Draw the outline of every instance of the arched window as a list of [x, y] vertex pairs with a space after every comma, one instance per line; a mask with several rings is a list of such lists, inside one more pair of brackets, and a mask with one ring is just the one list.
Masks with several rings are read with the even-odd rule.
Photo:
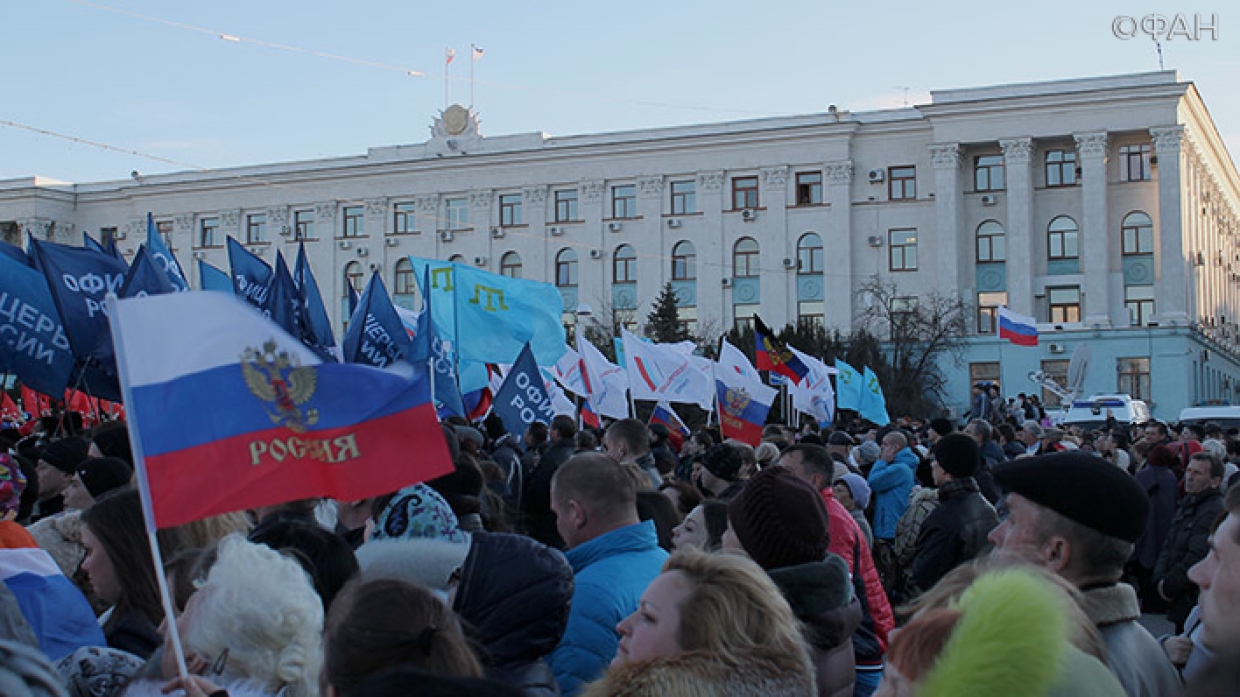
[[672, 257], [672, 280], [677, 281], [696, 280], [696, 254], [693, 244], [688, 241], [682, 241], [673, 246]]
[[760, 272], [759, 257], [759, 245], [752, 237], [743, 237], [735, 243], [733, 253], [733, 276], [739, 278], [758, 277]]
[[570, 248], [565, 248], [558, 253], [556, 260], [555, 286], [559, 287], [576, 287], [578, 284], [578, 258], [576, 252]]
[[1006, 260], [1006, 248], [1004, 228], [997, 221], [987, 220], [977, 228], [976, 239], [976, 259], [977, 263], [990, 262], [1002, 262]]
[[1050, 221], [1048, 228], [1048, 258], [1052, 260], [1065, 259], [1079, 259], [1079, 230], [1077, 224], [1070, 216], [1058, 216]]
[[1151, 219], [1147, 214], [1141, 211], [1135, 211], [1125, 216], [1121, 224], [1122, 244], [1122, 255], [1141, 255], [1152, 254], [1154, 250], [1153, 228]]
[[627, 283], [636, 282], [637, 270], [637, 257], [634, 248], [627, 244], [618, 246], [613, 255], [613, 283]]
[[456, 254], [451, 256], [448, 260], [451, 263], [457, 263], [461, 264], [465, 263], [465, 257], [460, 254]]
[[408, 258], [402, 258], [397, 261], [394, 269], [393, 286], [393, 291], [394, 295], [398, 295], [413, 294], [417, 285], [412, 265]]
[[364, 272], [361, 264], [355, 260], [346, 264], [344, 271], [344, 282], [342, 295], [347, 300], [350, 295], [350, 288], [359, 294], [363, 291], [364, 283]]
[[811, 232], [803, 235], [798, 242], [797, 251], [797, 263], [798, 273], [803, 275], [816, 274], [821, 274], [823, 270], [823, 242], [819, 235]]
[[522, 261], [520, 255], [515, 252], [507, 252], [501, 257], [500, 274], [512, 278], [520, 278], [522, 270]]

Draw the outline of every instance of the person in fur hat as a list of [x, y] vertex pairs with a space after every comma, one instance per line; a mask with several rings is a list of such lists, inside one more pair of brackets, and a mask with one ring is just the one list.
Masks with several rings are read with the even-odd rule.
[[761, 568], [739, 555], [707, 554], [689, 549], [673, 555], [644, 593], [638, 610], [617, 625], [621, 638], [618, 653], [604, 676], [584, 689], [584, 697], [740, 697], [744, 695], [800, 697], [814, 692], [814, 674], [809, 652], [790, 607]]
[[847, 564], [842, 558], [829, 552], [830, 540], [829, 515], [820, 493], [785, 466], [778, 465], [759, 472], [729, 504], [729, 526], [723, 538], [724, 551], [743, 552], [766, 570], [804, 626], [816, 669], [817, 694], [823, 696], [846, 697], [853, 694], [855, 679], [854, 651], [851, 639], [861, 622], [862, 612], [851, 582]]

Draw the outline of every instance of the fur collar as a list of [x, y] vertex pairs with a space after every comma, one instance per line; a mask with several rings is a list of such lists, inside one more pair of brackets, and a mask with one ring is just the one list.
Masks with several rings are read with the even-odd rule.
[[792, 655], [770, 648], [763, 647], [740, 653], [723, 656], [707, 651], [693, 651], [666, 658], [614, 667], [601, 679], [585, 688], [582, 697], [661, 697], [667, 695], [682, 697], [741, 697], [755, 695], [774, 697], [804, 697], [815, 693], [814, 672], [807, 653]]
[[1098, 628], [1138, 619], [1141, 615], [1139, 603], [1135, 591], [1130, 585], [1118, 583], [1116, 584], [1082, 589], [1082, 607], [1089, 618]]

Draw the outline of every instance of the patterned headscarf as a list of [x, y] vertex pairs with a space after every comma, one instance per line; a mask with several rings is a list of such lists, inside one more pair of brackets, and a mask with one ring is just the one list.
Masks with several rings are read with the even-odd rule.
[[20, 497], [26, 486], [26, 479], [20, 468], [8, 453], [0, 452], [0, 518], [18, 510], [20, 506]]
[[373, 533], [373, 539], [438, 538], [453, 542], [468, 543], [469, 535], [460, 529], [458, 520], [449, 505], [439, 493], [424, 484], [416, 484], [400, 490], [391, 500], [379, 517]]

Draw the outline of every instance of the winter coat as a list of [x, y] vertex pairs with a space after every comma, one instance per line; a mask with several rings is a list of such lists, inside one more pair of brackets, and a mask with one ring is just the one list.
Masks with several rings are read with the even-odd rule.
[[535, 467], [526, 473], [524, 497], [524, 518], [528, 534], [536, 540], [552, 547], [563, 549], [564, 543], [557, 531], [555, 514], [551, 511], [550, 488], [552, 479], [557, 469], [575, 453], [575, 444], [571, 438], [564, 438], [553, 443], [539, 459]]
[[1185, 497], [1177, 510], [1154, 571], [1153, 579], [1155, 584], [1162, 582], [1162, 591], [1170, 601], [1167, 612], [1167, 618], [1178, 626], [1183, 623], [1196, 603], [1198, 592], [1196, 584], [1188, 578], [1188, 569], [1204, 558], [1209, 551], [1210, 526], [1223, 510], [1223, 496], [1218, 488], [1212, 488]]
[[1180, 676], [1155, 638], [1139, 622], [1141, 612], [1135, 591], [1128, 584], [1119, 583], [1112, 585], [1082, 588], [1082, 608], [1101, 633], [1107, 652], [1110, 670], [1123, 686], [1128, 697], [1157, 697], [1180, 694]]
[[1073, 646], [1068, 646], [1061, 664], [1060, 672], [1051, 688], [1046, 692], [1046, 697], [1126, 697], [1123, 687], [1103, 662]]
[[85, 549], [81, 542], [81, 530], [80, 511], [71, 511], [55, 516], [41, 519], [27, 527], [28, 531], [40, 547], [48, 552], [56, 562], [65, 576], [72, 579], [77, 572], [85, 555]]
[[692, 651], [649, 661], [624, 664], [611, 669], [602, 679], [586, 687], [584, 697], [779, 697], [806, 697], [814, 693], [814, 679], [806, 656], [795, 656], [770, 648], [760, 648], [724, 656], [708, 651]]
[[573, 570], [575, 587], [567, 627], [559, 644], [549, 657], [549, 662], [564, 695], [576, 695], [584, 684], [599, 677], [616, 654], [619, 642], [615, 627], [621, 620], [634, 612], [645, 589], [659, 574], [668, 554], [658, 546], [656, 530], [651, 520], [613, 530], [567, 551], [565, 555]]
[[769, 570], [768, 574], [780, 589], [796, 616], [803, 623], [806, 640], [810, 645], [816, 675], [817, 693], [820, 697], [847, 697], [853, 694], [855, 678], [854, 650], [851, 639], [861, 622], [860, 604], [854, 595], [846, 563], [836, 555], [828, 554], [827, 560]]
[[998, 524], [997, 514], [992, 506], [979, 492], [977, 482], [971, 477], [945, 481], [938, 489], [939, 506], [923, 521], [916, 546], [917, 551], [912, 564], [912, 580], [921, 590], [927, 590], [958, 565], [972, 559], [989, 546], [987, 536]]
[[488, 676], [517, 688], [528, 697], [553, 697], [561, 694], [545, 657], [558, 646], [567, 625], [573, 592], [573, 572], [563, 554], [525, 536], [483, 532], [474, 534], [471, 549], [461, 569], [461, 579], [456, 591], [453, 609], [459, 615], [470, 638], [481, 648], [480, 655], [486, 665]]
[[890, 463], [880, 459], [876, 461], [867, 479], [875, 500], [875, 510], [873, 522], [873, 532], [876, 540], [894, 540], [897, 523], [908, 506], [910, 493], [915, 483], [915, 473], [920, 460], [911, 449], [906, 447], [897, 452]]
[[1146, 522], [1145, 531], [1136, 543], [1131, 559], [1144, 568], [1152, 570], [1156, 565], [1160, 552], [1170, 530], [1172, 521], [1176, 514], [1178, 483], [1176, 476], [1169, 468], [1158, 466], [1146, 466], [1135, 474], [1134, 478], [1146, 492], [1150, 505], [1150, 510]]
[[827, 487], [820, 492], [828, 511], [830, 538], [829, 551], [843, 559], [848, 567], [854, 592], [861, 605], [862, 619], [858, 630], [853, 637], [856, 664], [881, 666], [888, 643], [888, 634], [896, 626], [891, 607], [873, 560], [869, 545], [864, 539], [853, 517], [835, 498], [832, 488]]

